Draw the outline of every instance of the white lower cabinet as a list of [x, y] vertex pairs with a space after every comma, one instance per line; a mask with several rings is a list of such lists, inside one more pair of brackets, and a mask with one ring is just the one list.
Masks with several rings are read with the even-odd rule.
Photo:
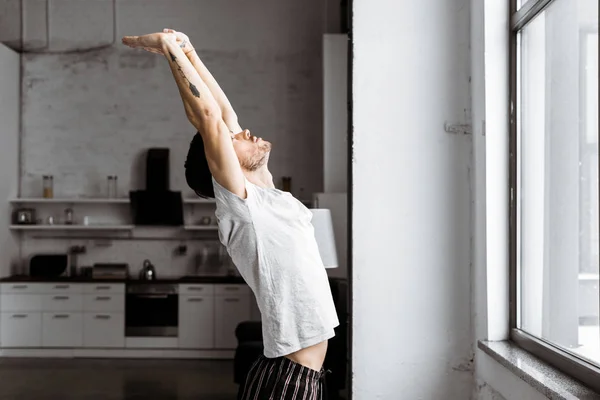
[[[78, 284], [74, 283], [20, 284], [2, 283], [0, 287], [0, 346], [6, 348], [122, 348], [126, 347], [125, 328], [125, 284]], [[179, 291], [178, 330], [178, 347], [183, 350], [234, 350], [237, 345], [235, 331], [239, 323], [257, 318], [257, 309], [250, 289], [244, 284], [182, 284]]]
[[1, 336], [1, 341], [2, 347], [40, 347], [42, 344], [42, 314], [38, 312], [2, 312], [0, 324]]
[[87, 313], [84, 315], [83, 328], [83, 344], [85, 347], [100, 348], [119, 348], [125, 347], [125, 334], [124, 313]]
[[57, 312], [55, 313], [43, 313], [42, 324], [42, 347], [81, 347], [83, 344], [83, 321], [81, 312]]
[[241, 322], [250, 320], [251, 315], [250, 294], [232, 294], [224, 296], [215, 296], [215, 347], [218, 349], [235, 349], [237, 345], [237, 340], [235, 336], [235, 332], [237, 325]]
[[180, 348], [197, 349], [212, 349], [215, 345], [215, 312], [214, 297], [211, 295], [206, 296], [200, 295], [185, 295], [179, 297], [179, 315], [178, 342]]

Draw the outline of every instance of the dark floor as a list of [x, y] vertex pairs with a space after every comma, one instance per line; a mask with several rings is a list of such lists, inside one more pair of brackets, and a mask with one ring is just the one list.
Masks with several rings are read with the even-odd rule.
[[6, 359], [0, 359], [0, 400], [134, 400], [235, 400], [238, 386], [233, 383], [233, 365], [232, 361], [142, 360], [94, 360], [72, 359]]

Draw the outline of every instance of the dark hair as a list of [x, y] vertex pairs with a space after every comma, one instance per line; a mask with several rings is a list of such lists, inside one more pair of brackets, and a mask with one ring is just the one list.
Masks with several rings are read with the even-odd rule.
[[186, 181], [190, 188], [194, 190], [198, 196], [205, 198], [214, 198], [214, 189], [212, 181], [212, 175], [209, 168], [208, 162], [206, 158], [204, 146], [202, 138], [200, 134], [196, 133], [191, 141], [186, 160], [184, 165]]

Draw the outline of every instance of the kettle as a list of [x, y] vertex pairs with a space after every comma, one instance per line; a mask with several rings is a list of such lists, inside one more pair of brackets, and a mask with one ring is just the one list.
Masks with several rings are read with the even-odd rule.
[[155, 280], [156, 278], [156, 272], [155, 268], [151, 262], [147, 259], [143, 261], [143, 266], [140, 272], [140, 279], [143, 280]]

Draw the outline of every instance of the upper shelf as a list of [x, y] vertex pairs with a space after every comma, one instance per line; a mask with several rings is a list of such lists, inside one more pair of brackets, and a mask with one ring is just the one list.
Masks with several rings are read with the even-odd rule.
[[11, 204], [27, 204], [25, 203], [34, 204], [53, 203], [57, 204], [59, 203], [63, 204], [67, 203], [72, 204], [100, 204], [104, 203], [113, 204], [127, 204], [130, 202], [129, 198], [14, 198], [9, 200]]
[[[130, 198], [13, 198], [8, 201], [12, 204], [130, 204]], [[184, 204], [215, 204], [215, 199], [186, 198], [182, 200]]]

